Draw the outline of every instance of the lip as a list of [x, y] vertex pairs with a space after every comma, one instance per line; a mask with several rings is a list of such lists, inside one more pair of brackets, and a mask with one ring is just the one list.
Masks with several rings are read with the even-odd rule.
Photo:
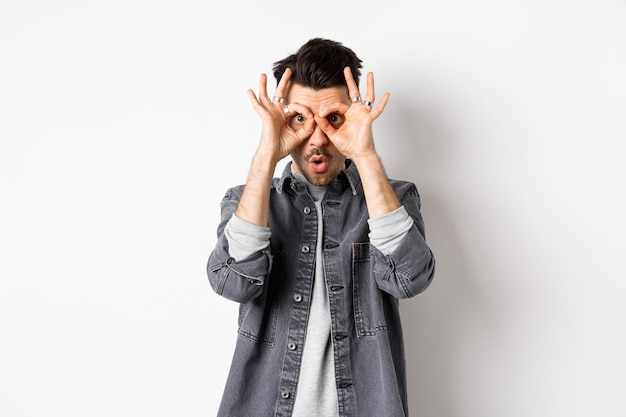
[[310, 166], [313, 171], [317, 173], [321, 173], [327, 170], [329, 164], [327, 158], [323, 156], [317, 155], [315, 156], [310, 158], [309, 161]]

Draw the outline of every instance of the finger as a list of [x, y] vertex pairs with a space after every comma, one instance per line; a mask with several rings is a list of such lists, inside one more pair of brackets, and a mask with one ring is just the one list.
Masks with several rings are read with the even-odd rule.
[[343, 103], [339, 102], [331, 105], [324, 106], [319, 109], [318, 115], [322, 117], [327, 117], [331, 114], [336, 113], [341, 115], [345, 115], [349, 109], [349, 106]]
[[283, 110], [288, 117], [293, 117], [299, 114], [303, 116], [308, 120], [314, 117], [312, 110], [308, 107], [304, 105], [297, 103], [291, 103], [284, 105]]
[[255, 93], [252, 89], [248, 89], [247, 92], [248, 97], [253, 107], [258, 114], [262, 114], [260, 112], [264, 109], [261, 103], [259, 97], [258, 99]]
[[376, 118], [382, 114], [389, 100], [390, 95], [387, 91], [383, 96], [379, 103], [376, 107], [373, 107], [370, 114], [375, 118]]
[[360, 102], [360, 94], [359, 89], [356, 83], [352, 73], [350, 67], [344, 67], [344, 77], [346, 81], [348, 88], [349, 95], [354, 103], [357, 97]]
[[[280, 80], [275, 91], [275, 97], [281, 98], [284, 100], [285, 97], [287, 92], [287, 87], [288, 87], [291, 74], [291, 69], [287, 67], [282, 75]], [[283, 104], [279, 101], [274, 101], [281, 104]]]
[[267, 90], [267, 76], [264, 72], [260, 75], [259, 82], [259, 100], [264, 99], [267, 103], [271, 104], [271, 100], [268, 95]]
[[298, 139], [298, 143], [300, 143], [310, 136], [311, 136], [314, 131], [315, 125], [315, 120], [312, 116], [311, 118], [308, 118], [301, 128], [296, 131], [296, 136]]
[[320, 128], [329, 138], [330, 139], [335, 132], [336, 130], [326, 117], [320, 115], [316, 115], [314, 119], [316, 124], [320, 127]]
[[375, 91], [374, 76], [372, 72], [368, 72], [367, 77], [367, 88], [365, 97], [363, 101], [365, 105], [369, 106], [371, 107], [375, 100]]

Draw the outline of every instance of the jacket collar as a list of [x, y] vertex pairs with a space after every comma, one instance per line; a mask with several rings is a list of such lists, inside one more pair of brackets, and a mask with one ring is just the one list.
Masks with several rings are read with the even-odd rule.
[[[361, 180], [356, 167], [348, 158], [345, 163], [345, 166], [331, 183], [330, 186], [340, 189], [350, 186], [353, 195], [356, 195], [361, 186]], [[281, 177], [276, 185], [276, 188], [279, 194], [283, 193], [285, 187], [290, 187], [292, 183], [295, 185], [301, 183], [291, 174], [291, 166], [293, 162], [290, 161], [285, 167]]]

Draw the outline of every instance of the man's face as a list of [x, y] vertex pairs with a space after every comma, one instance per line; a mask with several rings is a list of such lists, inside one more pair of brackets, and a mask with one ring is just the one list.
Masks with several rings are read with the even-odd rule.
[[[315, 185], [329, 185], [344, 167], [346, 157], [342, 155], [319, 127], [315, 125], [314, 132], [297, 147], [291, 154], [294, 170], [305, 177], [308, 181]], [[315, 114], [319, 114], [321, 108], [334, 105], [339, 102], [350, 105], [351, 103], [346, 87], [334, 87], [320, 90], [316, 90], [293, 83], [288, 90], [287, 103], [298, 103], [307, 107]], [[331, 114], [327, 118], [337, 129], [343, 122], [343, 115], [337, 114]], [[304, 121], [303, 116], [293, 115], [290, 119], [290, 125], [297, 130]]]

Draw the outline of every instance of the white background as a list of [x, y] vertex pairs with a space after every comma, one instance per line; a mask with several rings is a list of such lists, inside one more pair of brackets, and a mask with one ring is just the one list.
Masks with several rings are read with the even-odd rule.
[[320, 36], [342, 41], [364, 59], [365, 71], [375, 71], [378, 95], [390, 91], [390, 104], [375, 125], [376, 144], [391, 177], [413, 180], [421, 191], [428, 240], [438, 260], [436, 280], [426, 292], [401, 304], [405, 322], [411, 415], [429, 417], [617, 417], [626, 415], [626, 220], [626, 2], [618, 0], [416, 1], [219, 2], [174, 0], [40, 1], [0, 0], [0, 417], [212, 416], [216, 413], [234, 345], [237, 306], [212, 293], [204, 270], [219, 218], [219, 202], [228, 186], [244, 182], [261, 124], [246, 98], [246, 88], [257, 88], [258, 76], [310, 38]]

